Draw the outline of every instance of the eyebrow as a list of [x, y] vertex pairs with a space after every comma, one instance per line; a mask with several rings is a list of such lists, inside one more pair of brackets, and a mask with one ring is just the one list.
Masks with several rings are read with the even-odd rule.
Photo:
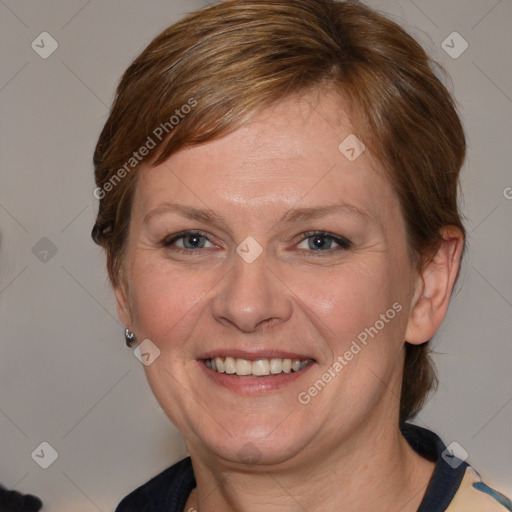
[[[371, 216], [364, 210], [353, 205], [345, 203], [336, 203], [320, 207], [300, 208], [294, 208], [285, 213], [278, 223], [297, 223], [322, 218], [329, 215], [340, 214], [355, 216], [362, 218], [364, 220], [370, 220]], [[165, 203], [145, 214], [143, 221], [144, 224], [154, 217], [168, 213], [175, 213], [189, 219], [214, 224], [219, 224], [226, 225], [225, 220], [211, 209], [199, 209], [194, 207], [173, 203]]]
[[340, 214], [347, 214], [360, 217], [365, 220], [369, 220], [372, 218], [367, 211], [350, 204], [341, 202], [320, 207], [306, 208], [300, 208], [292, 209], [283, 216], [280, 221], [282, 223], [295, 223], [322, 218], [329, 215]]
[[175, 213], [192, 220], [201, 221], [207, 223], [217, 223], [224, 224], [224, 220], [212, 210], [208, 209], [198, 209], [194, 207], [173, 203], [169, 203], [167, 202], [152, 210], [146, 214], [143, 220], [143, 223], [147, 223], [151, 218], [167, 213]]

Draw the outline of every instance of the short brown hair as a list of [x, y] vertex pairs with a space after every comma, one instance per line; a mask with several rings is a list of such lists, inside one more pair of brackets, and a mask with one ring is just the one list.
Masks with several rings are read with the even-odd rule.
[[[107, 251], [109, 276], [113, 284], [118, 283], [127, 236], [133, 192], [140, 161], [160, 164], [177, 150], [217, 139], [235, 130], [254, 115], [283, 98], [313, 88], [336, 88], [347, 100], [353, 127], [370, 151], [382, 162], [398, 198], [405, 221], [412, 263], [419, 268], [435, 252], [441, 240], [440, 228], [451, 225], [465, 233], [457, 205], [458, 176], [465, 156], [465, 136], [451, 96], [434, 71], [436, 66], [417, 42], [395, 23], [357, 1], [311, 0], [230, 0], [190, 14], [158, 35], [123, 74], [109, 117], [100, 136], [94, 155], [95, 177], [100, 205], [92, 236]], [[410, 419], [420, 410], [429, 392], [438, 380], [426, 343], [418, 346], [407, 344], [400, 407], [400, 422]], [[152, 154], [143, 158], [137, 150], [150, 146]]]

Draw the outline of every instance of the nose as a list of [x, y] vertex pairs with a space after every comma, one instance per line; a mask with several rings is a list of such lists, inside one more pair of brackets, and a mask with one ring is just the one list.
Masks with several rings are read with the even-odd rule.
[[293, 304], [290, 292], [284, 283], [277, 277], [277, 273], [269, 267], [265, 252], [252, 263], [248, 263], [238, 255], [234, 255], [234, 261], [231, 270], [222, 283], [222, 287], [213, 299], [212, 304], [212, 314], [217, 321], [225, 325], [234, 327], [245, 333], [252, 333], [264, 327], [269, 327], [287, 321], [291, 316], [293, 309]]

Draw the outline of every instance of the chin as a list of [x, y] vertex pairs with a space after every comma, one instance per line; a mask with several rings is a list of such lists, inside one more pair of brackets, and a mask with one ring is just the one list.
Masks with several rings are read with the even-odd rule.
[[280, 418], [276, 421], [268, 421], [262, 424], [258, 424], [253, 421], [251, 425], [238, 425], [230, 430], [230, 434], [219, 429], [218, 425], [207, 425], [195, 431], [199, 443], [203, 448], [228, 464], [242, 464], [263, 466], [276, 465], [285, 465], [289, 463], [295, 463], [307, 447], [316, 437], [313, 428], [305, 430], [305, 423], [297, 424], [287, 424], [287, 419]]
[[286, 445], [281, 442], [270, 442], [267, 440], [238, 439], [236, 443], [226, 443], [216, 444], [209, 448], [220, 460], [224, 460], [227, 464], [255, 466], [259, 466], [263, 467], [281, 465], [286, 466], [287, 463], [293, 463], [303, 450], [303, 446], [292, 441], [291, 443], [289, 437]]

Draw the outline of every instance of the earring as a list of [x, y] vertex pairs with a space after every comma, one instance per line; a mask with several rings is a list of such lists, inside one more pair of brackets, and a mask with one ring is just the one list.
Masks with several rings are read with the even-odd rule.
[[135, 335], [129, 328], [125, 328], [125, 340], [127, 347], [131, 348], [133, 344], [137, 342]]

